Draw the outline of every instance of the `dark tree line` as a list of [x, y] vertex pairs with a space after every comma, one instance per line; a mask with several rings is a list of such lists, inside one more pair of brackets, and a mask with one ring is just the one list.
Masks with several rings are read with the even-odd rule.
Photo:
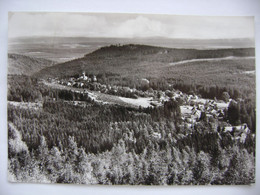
[[[196, 127], [198, 133], [185, 136], [177, 132], [173, 122], [166, 121], [154, 122], [146, 116], [138, 120], [126, 121], [113, 117], [109, 118], [116, 121], [107, 127], [108, 123], [95, 119], [93, 123], [82, 123], [78, 115], [68, 121], [61, 116], [59, 120], [55, 120], [55, 115], [61, 115], [56, 112], [51, 112], [36, 113], [19, 111], [19, 117], [15, 116], [16, 109], [10, 110], [11, 115], [9, 121], [9, 171], [15, 179], [22, 181], [26, 180], [65, 183], [88, 183], [111, 184], [141, 184], [146, 185], [169, 184], [241, 184], [254, 182], [254, 151], [252, 144], [247, 146], [232, 140], [229, 134], [221, 134], [221, 140], [217, 132], [212, 132], [205, 126]], [[66, 116], [69, 111], [74, 115], [77, 108], [69, 109], [59, 104], [55, 109], [59, 108]], [[106, 120], [100, 113], [96, 116]], [[155, 133], [162, 135], [157, 138]], [[101, 109], [95, 106], [96, 110]]]
[[256, 129], [256, 114], [255, 107], [251, 101], [249, 100], [245, 100], [247, 101], [237, 101], [239, 102], [231, 101], [230, 103], [227, 112], [227, 118], [232, 125], [238, 125], [242, 123], [246, 123], [251, 130], [255, 133]]
[[[255, 139], [253, 134], [249, 134], [243, 144], [229, 133], [224, 133], [217, 122], [219, 131], [215, 131], [211, 124], [202, 121], [193, 127], [192, 134], [184, 127], [180, 128], [180, 110], [181, 100], [172, 100], [165, 102], [163, 106], [156, 108], [141, 108], [137, 109], [113, 105], [102, 105], [71, 91], [42, 89], [38, 82], [28, 79], [23, 82], [31, 83], [31, 89], [27, 83], [28, 90], [33, 89], [40, 92], [42, 97], [42, 108], [36, 110], [28, 107], [27, 109], [8, 105], [8, 139], [9, 179], [13, 181], [24, 181], [62, 183], [103, 184], [140, 184], [144, 185], [207, 184], [248, 184], [254, 182], [255, 174]], [[246, 107], [247, 102], [241, 102], [230, 106], [228, 113], [229, 120], [241, 120], [252, 109]], [[238, 104], [244, 115], [234, 116], [232, 109], [238, 109]], [[34, 92], [28, 94], [28, 100], [20, 93], [22, 100], [35, 101], [32, 97]], [[19, 83], [24, 80], [19, 80], [17, 87], [11, 86], [11, 90], [16, 89], [26, 90]], [[73, 105], [72, 100], [82, 100], [83, 104]]]
[[[254, 164], [254, 147], [250, 141], [254, 141], [254, 137], [248, 136], [249, 144], [241, 144], [231, 138], [229, 134], [213, 132], [207, 124], [195, 126], [195, 133], [188, 135], [178, 132], [173, 119], [162, 117], [156, 117], [161, 120], [152, 120], [151, 115], [156, 115], [153, 110], [138, 110], [87, 103], [86, 108], [74, 106], [62, 101], [50, 101], [44, 103], [43, 111], [35, 111], [10, 107], [8, 112], [9, 130], [9, 150], [11, 167], [16, 166], [10, 170], [18, 180], [21, 173], [28, 179], [28, 169], [38, 171], [51, 182], [74, 183], [133, 184], [209, 184], [234, 183], [239, 184], [253, 182]], [[27, 152], [17, 153], [16, 146], [12, 140], [19, 138]], [[245, 159], [238, 151], [242, 151], [250, 159]], [[168, 113], [169, 107], [165, 110], [156, 114]], [[89, 180], [85, 179], [87, 173]]]

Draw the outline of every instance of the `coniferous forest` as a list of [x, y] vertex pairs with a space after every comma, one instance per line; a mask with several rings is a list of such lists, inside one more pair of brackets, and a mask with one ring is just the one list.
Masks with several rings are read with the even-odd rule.
[[[255, 180], [255, 110], [254, 89], [248, 93], [251, 97], [245, 97], [244, 88], [234, 88], [230, 90], [221, 86], [211, 87], [186, 84], [182, 81], [169, 85], [170, 81], [148, 83], [145, 79], [140, 85], [134, 84], [135, 90], [129, 90], [122, 86], [118, 86], [117, 79], [109, 79], [107, 75], [99, 75], [95, 81], [93, 74], [85, 76], [84, 72], [84, 78], [77, 76], [67, 77], [46, 81], [33, 76], [13, 75], [8, 75], [8, 165], [9, 181], [26, 182], [95, 184], [163, 185], [252, 184]], [[155, 102], [149, 106], [137, 106], [109, 99], [119, 97], [152, 98]], [[189, 116], [183, 114], [183, 107], [192, 107], [201, 114], [195, 119], [196, 114]], [[209, 99], [202, 105], [197, 102], [210, 98], [208, 94], [214, 94], [215, 101], [214, 110], [209, 103], [214, 100]], [[68, 84], [76, 79], [85, 85], [79, 86], [76, 81], [72, 87]], [[229, 101], [228, 107], [221, 109], [217, 107]], [[81, 81], [88, 76], [93, 81]], [[128, 79], [119, 78], [119, 80], [131, 83]], [[106, 86], [104, 92], [100, 92]], [[242, 129], [243, 125], [248, 129]]]

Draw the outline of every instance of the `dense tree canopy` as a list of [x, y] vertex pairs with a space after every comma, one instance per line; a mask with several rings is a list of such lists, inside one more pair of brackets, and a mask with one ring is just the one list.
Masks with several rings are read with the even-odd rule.
[[[8, 104], [8, 136], [9, 180], [14, 181], [33, 182], [62, 183], [99, 184], [175, 185], [180, 184], [248, 184], [254, 182], [255, 168], [255, 138], [253, 133], [249, 134], [243, 144], [229, 133], [222, 130], [222, 123], [214, 119], [208, 122], [201, 116], [200, 121], [190, 129], [180, 125], [181, 118], [180, 111], [181, 99], [165, 101], [163, 106], [151, 108], [131, 108], [118, 105], [102, 104], [93, 101], [86, 95], [79, 95], [71, 91], [45, 88], [36, 80], [29, 77], [19, 77], [18, 81], [14, 79], [9, 82], [8, 100], [20, 102], [41, 102], [42, 106], [38, 108], [30, 107], [26, 108]], [[227, 111], [227, 118], [234, 126], [238, 121], [247, 123], [249, 127], [254, 127], [255, 119], [254, 104], [249, 100], [231, 102]], [[76, 106], [72, 103], [77, 100], [83, 103]], [[223, 95], [223, 91], [219, 90], [219, 94]]]

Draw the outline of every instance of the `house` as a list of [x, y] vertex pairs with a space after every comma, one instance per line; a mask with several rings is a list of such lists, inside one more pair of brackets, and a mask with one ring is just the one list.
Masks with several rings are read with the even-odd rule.
[[231, 126], [227, 126], [225, 127], [224, 128], [224, 132], [232, 132], [233, 131], [233, 127]]
[[214, 117], [213, 116], [213, 115], [209, 113], [206, 113], [206, 119], [208, 120]]
[[191, 129], [193, 125], [191, 124], [193, 123], [185, 123], [185, 127], [190, 129], [190, 127]]
[[97, 79], [95, 75], [94, 75], [92, 80], [93, 82], [97, 82]]
[[191, 117], [195, 119], [199, 119], [201, 116], [201, 111], [196, 109], [194, 109], [192, 113]]
[[210, 114], [214, 115], [212, 116], [217, 116], [217, 111], [214, 109], [213, 108], [210, 112]]
[[243, 124], [238, 126], [235, 126], [235, 129], [239, 131], [243, 131], [247, 133], [249, 132], [249, 129], [246, 123]]
[[192, 124], [195, 123], [196, 123], [196, 119], [191, 117], [187, 117], [186, 120], [187, 122]]
[[87, 81], [88, 79], [89, 78], [85, 75], [85, 71], [84, 73], [83, 71], [82, 76], [81, 76], [76, 80], [82, 80]]
[[88, 80], [88, 78], [85, 74], [85, 72], [83, 72], [83, 80], [86, 80], [84, 81]]
[[238, 140], [242, 143], [244, 143], [248, 134], [250, 133], [250, 129], [248, 128], [246, 123], [244, 123], [244, 124], [236, 126], [227, 126], [224, 128], [224, 132], [229, 132], [234, 136], [232, 137], [236, 140]]
[[192, 106], [182, 105], [184, 106], [180, 106], [181, 114], [184, 116], [190, 116], [190, 115], [192, 112], [193, 107]]
[[202, 111], [205, 109], [204, 105], [202, 104], [198, 104], [198, 109]]
[[225, 115], [224, 111], [222, 110], [218, 110], [217, 115], [217, 116], [219, 120], [223, 120]]
[[169, 90], [166, 90], [165, 92], [166, 96], [171, 97], [173, 97], [173, 93]]
[[129, 87], [124, 87], [122, 88], [124, 92], [128, 92], [128, 93], [132, 91]]
[[71, 77], [69, 80], [69, 81], [74, 82], [75, 82], [75, 78]]
[[157, 139], [161, 139], [161, 134], [156, 132], [153, 132], [151, 135], [152, 137]]
[[149, 86], [149, 80], [148, 80], [144, 78], [142, 78], [141, 81], [141, 87], [144, 88], [148, 88]]
[[245, 141], [247, 137], [247, 133], [243, 132], [244, 133], [241, 133], [240, 137], [240, 141], [241, 143], [245, 143]]

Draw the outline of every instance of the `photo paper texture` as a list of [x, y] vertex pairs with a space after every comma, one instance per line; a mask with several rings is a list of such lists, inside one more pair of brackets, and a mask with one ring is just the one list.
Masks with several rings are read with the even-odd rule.
[[93, 13], [9, 12], [8, 52], [8, 181], [15, 182], [121, 185], [245, 185], [255, 183], [255, 152], [256, 110], [254, 17], [245, 16], [228, 17], [222, 16], [191, 16], [136, 14]]

